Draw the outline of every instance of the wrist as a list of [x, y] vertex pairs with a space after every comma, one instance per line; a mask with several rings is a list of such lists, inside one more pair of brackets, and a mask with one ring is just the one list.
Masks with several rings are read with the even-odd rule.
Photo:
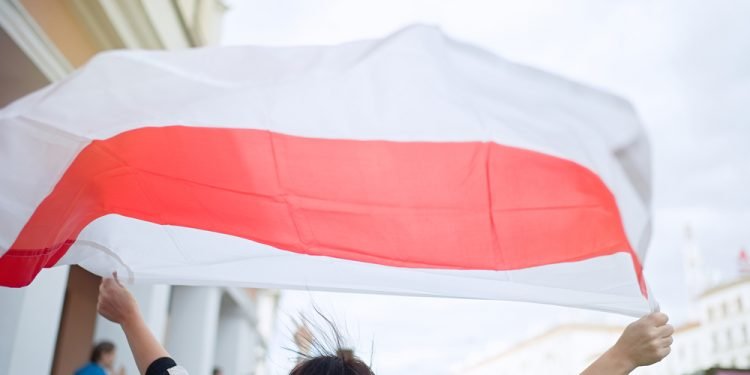
[[613, 373], [618, 374], [628, 374], [637, 368], [638, 366], [627, 354], [615, 346], [606, 352], [604, 356], [612, 369]]
[[143, 320], [138, 311], [136, 310], [125, 315], [121, 321], [119, 322], [124, 331], [126, 331], [143, 323]]

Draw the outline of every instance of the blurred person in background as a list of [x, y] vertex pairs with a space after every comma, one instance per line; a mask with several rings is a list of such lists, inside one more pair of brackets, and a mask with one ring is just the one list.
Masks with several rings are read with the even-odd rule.
[[[107, 278], [103, 279], [99, 289], [98, 310], [101, 315], [112, 322], [120, 324], [127, 338], [140, 372], [146, 375], [188, 375], [187, 371], [176, 363], [153, 335], [142, 318], [136, 300], [119, 282], [115, 279]], [[628, 325], [614, 346], [597, 359], [592, 365], [583, 371], [580, 375], [627, 375], [637, 367], [650, 365], [660, 361], [670, 353], [674, 329], [667, 323], [668, 318], [664, 313], [657, 312], [648, 315]], [[341, 347], [342, 338], [333, 321], [320, 314], [332, 332], [323, 332], [322, 336], [328, 338], [333, 349], [316, 340], [304, 323], [299, 327], [294, 339], [299, 349], [297, 353], [300, 357], [295, 367], [291, 370], [290, 375], [375, 375], [369, 365], [354, 355], [352, 351]]]
[[106, 341], [102, 341], [97, 343], [92, 350], [89, 363], [78, 369], [75, 373], [75, 375], [124, 375], [125, 373], [124, 368], [122, 368], [116, 373], [114, 372], [113, 367], [115, 359], [116, 349], [113, 343]]

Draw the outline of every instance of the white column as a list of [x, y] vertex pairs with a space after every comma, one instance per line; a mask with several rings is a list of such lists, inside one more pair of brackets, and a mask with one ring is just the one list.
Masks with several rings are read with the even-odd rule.
[[226, 374], [246, 375], [253, 374], [257, 363], [256, 356], [257, 357], [255, 332], [251, 320], [246, 311], [239, 307], [237, 303], [228, 297], [222, 298], [221, 310], [219, 320], [215, 359], [216, 365], [222, 368], [223, 372]]
[[62, 309], [67, 282], [68, 266], [61, 266], [43, 270], [29, 287], [18, 289], [0, 287], [0, 374], [49, 374], [51, 370]]
[[[147, 325], [158, 339], [162, 342], [164, 341], [170, 297], [170, 285], [134, 285], [128, 287], [138, 302], [142, 314]], [[127, 375], [137, 375], [139, 372], [132, 354], [129, 348], [127, 340], [120, 326], [111, 322], [100, 316], [97, 316], [94, 338], [96, 342], [105, 340], [110, 341], [116, 345], [116, 356], [115, 371], [123, 365]]]
[[214, 366], [214, 352], [218, 322], [221, 293], [220, 289], [215, 287], [193, 287], [175, 286], [172, 291], [171, 306], [166, 341], [166, 348], [177, 362], [184, 367], [192, 374], [210, 374]]

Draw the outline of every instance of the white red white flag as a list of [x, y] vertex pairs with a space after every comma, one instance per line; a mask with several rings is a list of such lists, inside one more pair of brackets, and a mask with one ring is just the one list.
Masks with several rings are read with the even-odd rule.
[[0, 285], [20, 287], [29, 284], [43, 267], [75, 263], [102, 276], [115, 271], [137, 281], [198, 285], [217, 284], [532, 301], [640, 315], [650, 310], [649, 293], [641, 271], [649, 235], [649, 162], [646, 142], [633, 109], [621, 99], [506, 60], [449, 38], [431, 27], [415, 26], [383, 39], [327, 46], [285, 48], [232, 47], [169, 51], [119, 51], [100, 54], [73, 75], [0, 110]]

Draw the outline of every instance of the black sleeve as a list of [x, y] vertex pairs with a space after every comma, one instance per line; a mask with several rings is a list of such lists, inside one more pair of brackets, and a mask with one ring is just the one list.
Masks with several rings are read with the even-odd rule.
[[157, 359], [150, 364], [147, 369], [145, 375], [169, 375], [167, 370], [168, 370], [178, 365], [176, 363], [172, 358], [168, 357], [164, 357]]

